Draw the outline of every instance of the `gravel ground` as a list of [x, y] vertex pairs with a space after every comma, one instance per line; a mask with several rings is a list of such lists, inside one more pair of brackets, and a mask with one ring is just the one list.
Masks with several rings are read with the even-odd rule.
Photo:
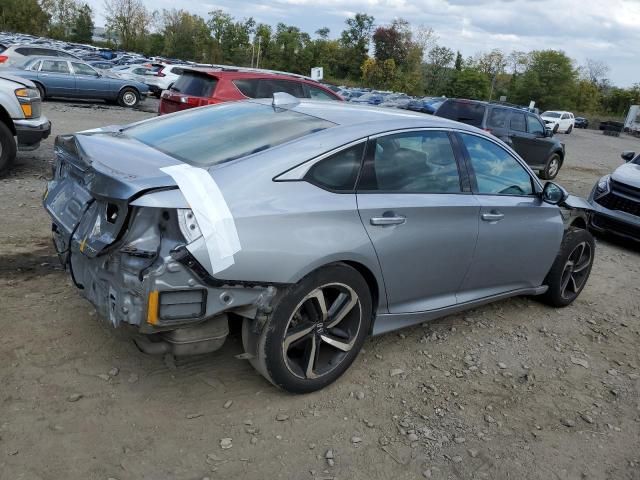
[[[130, 331], [114, 331], [97, 319], [91, 305], [82, 299], [58, 264], [51, 245], [49, 221], [39, 202], [52, 159], [53, 136], [38, 151], [22, 154], [10, 176], [0, 182], [0, 477], [4, 479], [167, 479], [200, 480], [204, 478], [393, 479], [640, 479], [640, 248], [625, 242], [598, 239], [597, 256], [589, 284], [573, 306], [561, 310], [549, 309], [528, 298], [512, 299], [368, 341], [361, 355], [341, 380], [319, 393], [296, 397], [274, 389], [245, 362], [234, 357], [242, 351], [238, 335], [232, 336], [219, 353], [171, 362], [139, 353], [132, 343]], [[595, 180], [621, 163], [620, 151], [640, 149], [638, 139], [605, 137], [598, 132], [577, 130], [563, 137], [569, 156], [557, 180], [573, 192], [586, 197]], [[46, 102], [44, 112], [53, 122], [53, 135], [152, 117], [158, 102], [148, 100], [141, 111], [78, 103]]]

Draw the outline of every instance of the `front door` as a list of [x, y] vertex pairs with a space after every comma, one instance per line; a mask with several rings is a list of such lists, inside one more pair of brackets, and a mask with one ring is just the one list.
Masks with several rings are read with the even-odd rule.
[[520, 289], [534, 288], [541, 285], [559, 250], [564, 230], [559, 208], [542, 202], [537, 192], [541, 189], [529, 171], [503, 147], [486, 138], [472, 134], [458, 134], [465, 148], [475, 197], [480, 205], [478, 243], [473, 261], [458, 295], [458, 302], [462, 303]]
[[45, 87], [48, 96], [73, 97], [75, 92], [75, 79], [70, 70], [67, 60], [55, 60], [43, 59], [38, 76], [38, 78]]
[[550, 144], [549, 140], [545, 135], [545, 127], [535, 116], [515, 111], [511, 113], [510, 126], [509, 143], [512, 148], [524, 159], [527, 164], [536, 169], [540, 169], [544, 168], [548, 159], [550, 148]]
[[104, 77], [91, 67], [87, 65], [77, 62], [71, 62], [74, 71], [76, 83], [76, 96], [79, 98], [85, 98], [98, 99], [107, 98], [107, 93], [109, 89], [109, 82], [108, 77]]
[[448, 133], [444, 131], [423, 130], [382, 136], [371, 141], [357, 192], [357, 200], [360, 216], [377, 254], [386, 288], [389, 313], [406, 313], [426, 311], [454, 305], [456, 301], [456, 293], [471, 263], [478, 232], [479, 204], [470, 191], [465, 169], [460, 169]]

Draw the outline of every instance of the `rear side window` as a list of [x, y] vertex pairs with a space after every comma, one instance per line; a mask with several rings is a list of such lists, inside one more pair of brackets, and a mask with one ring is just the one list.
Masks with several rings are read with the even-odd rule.
[[526, 132], [527, 128], [526, 127], [525, 115], [522, 113], [512, 113], [510, 122], [510, 126], [511, 130], [517, 131]]
[[488, 122], [488, 127], [499, 128], [507, 128], [507, 123], [509, 116], [509, 110], [502, 108], [495, 108], [490, 111]]
[[438, 116], [478, 127], [481, 127], [484, 117], [486, 106], [478, 103], [457, 101], [446, 101], [437, 111]]
[[30, 48], [28, 47], [21, 47], [15, 49], [15, 52], [21, 55], [28, 56], [29, 56], [33, 55], [32, 51], [37, 49]]
[[180, 75], [184, 73], [184, 69], [179, 67], [174, 67], [171, 69], [171, 73], [178, 75]]
[[213, 96], [218, 81], [216, 78], [209, 75], [192, 72], [184, 72], [176, 81], [170, 89], [170, 90], [187, 95], [191, 96], [208, 98]]
[[273, 97], [273, 94], [277, 92], [284, 92], [298, 98], [303, 98], [306, 96], [301, 83], [297, 82], [272, 79], [261, 79], [258, 83], [258, 88], [256, 94], [256, 98], [269, 98]]
[[63, 74], [69, 74], [70, 72], [67, 61], [59, 60], [61, 61], [53, 60], [43, 60], [41, 70], [39, 71], [43, 72]]
[[258, 83], [258, 79], [238, 79], [233, 81], [234, 84], [243, 95], [250, 98], [256, 98], [256, 95]]
[[315, 117], [289, 110], [276, 111], [270, 106], [253, 103], [231, 102], [212, 107], [197, 109], [175, 116], [164, 116], [124, 129], [124, 134], [186, 163], [201, 167], [208, 167], [268, 150], [279, 145], [334, 126], [334, 123]]
[[305, 178], [309, 182], [332, 191], [349, 192], [354, 190], [357, 178], [365, 148], [366, 141], [359, 144], [343, 150], [317, 163], [310, 169]]
[[0, 53], [4, 52], [7, 48], [5, 45], [1, 45], [0, 43]]

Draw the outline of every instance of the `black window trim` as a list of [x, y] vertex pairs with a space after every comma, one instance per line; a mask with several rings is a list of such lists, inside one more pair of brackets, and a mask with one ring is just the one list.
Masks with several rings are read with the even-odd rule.
[[[414, 195], [469, 195], [473, 194], [471, 187], [470, 180], [461, 152], [460, 146], [457, 139], [453, 139], [454, 130], [440, 127], [419, 127], [417, 128], [410, 128], [400, 129], [372, 135], [369, 137], [364, 160], [356, 185], [355, 193], [360, 194], [391, 194]], [[372, 175], [374, 171], [373, 166], [375, 155], [377, 138], [406, 133], [411, 133], [424, 132], [427, 131], [443, 132], [448, 136], [457, 166], [461, 192], [416, 192], [377, 190], [360, 190], [360, 181], [365, 174]]]
[[[512, 197], [529, 198], [538, 198], [543, 189], [542, 185], [537, 177], [533, 172], [530, 167], [513, 152], [511, 148], [487, 136], [470, 131], [458, 130], [454, 133], [458, 137], [458, 141], [463, 152], [464, 161], [470, 176], [471, 186], [473, 194], [477, 196]], [[479, 192], [475, 172], [472, 165], [470, 156], [462, 138], [460, 134], [465, 134], [481, 138], [494, 144], [503, 150], [517, 162], [525, 171], [529, 176], [532, 183], [533, 190], [533, 194], [527, 195], [504, 194], [494, 193], [483, 193]]]
[[327, 188], [308, 181], [307, 175], [313, 166], [327, 158], [360, 144], [368, 141], [368, 137], [363, 137], [354, 141], [341, 145], [310, 159], [304, 161], [284, 171], [272, 178], [273, 182], [296, 182], [303, 181], [312, 184], [324, 190], [342, 194], [347, 193], [354, 193], [361, 174], [363, 161], [367, 153], [366, 145], [354, 189], [350, 191], [334, 191]]

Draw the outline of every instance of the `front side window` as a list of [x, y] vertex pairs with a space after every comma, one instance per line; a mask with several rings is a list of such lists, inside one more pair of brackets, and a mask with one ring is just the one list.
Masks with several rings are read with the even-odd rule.
[[404, 193], [423, 193], [428, 194], [461, 193], [460, 179], [456, 159], [447, 133], [440, 131], [419, 131], [385, 136], [377, 139], [373, 161], [367, 168], [358, 189], [364, 191], [378, 191]]
[[41, 70], [39, 71], [50, 73], [65, 74], [69, 74], [70, 72], [67, 61], [57, 60], [43, 60]]
[[529, 133], [538, 136], [544, 136], [545, 129], [541, 122], [533, 115], [527, 115], [527, 119], [528, 129]]
[[29, 70], [34, 71], [38, 71], [42, 62], [39, 60], [35, 61], [30, 64], [29, 63], [26, 69]]
[[264, 151], [290, 141], [333, 127], [334, 123], [315, 117], [290, 110], [276, 111], [270, 106], [253, 103], [237, 102], [230, 102], [211, 107], [195, 109], [177, 116], [167, 115], [124, 129], [123, 134], [184, 162], [199, 167], [209, 167]]
[[529, 174], [521, 164], [503, 148], [485, 138], [467, 134], [460, 134], [467, 150], [477, 183], [478, 193], [493, 195], [514, 195], [519, 196], [532, 195], [534, 192], [531, 178]]
[[357, 178], [365, 148], [366, 141], [359, 144], [345, 149], [332, 155], [329, 157], [320, 161], [313, 166], [306, 175], [304, 179], [311, 183], [332, 191], [347, 192], [353, 191]]
[[319, 88], [308, 86], [310, 98], [316, 100], [330, 100], [334, 101], [337, 100], [335, 96], [331, 95], [325, 91]]
[[90, 76], [97, 76], [97, 72], [94, 69], [87, 65], [81, 63], [73, 62], [72, 61], [72, 66], [75, 73], [75, 74], [79, 75]]

